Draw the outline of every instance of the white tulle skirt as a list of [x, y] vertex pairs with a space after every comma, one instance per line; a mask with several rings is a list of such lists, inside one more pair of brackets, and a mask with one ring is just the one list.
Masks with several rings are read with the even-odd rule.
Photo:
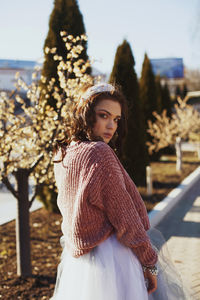
[[179, 276], [171, 263], [161, 250], [156, 248], [159, 254], [159, 259], [157, 266], [159, 270], [159, 274], [157, 278], [158, 282], [158, 288], [153, 294], [149, 295], [147, 289], [141, 265], [138, 259], [131, 249], [121, 244], [113, 234], [103, 242], [88, 253], [77, 258], [71, 256], [64, 245], [64, 237], [61, 237], [61, 243], [63, 250], [61, 257], [61, 261], [58, 268], [56, 283], [54, 293], [51, 300], [179, 300], [186, 300], [193, 299], [183, 289]]
[[[124, 300], [148, 300], [148, 295], [141, 265], [137, 258], [130, 249], [124, 246], [116, 239], [115, 235], [111, 235], [111, 236], [88, 253], [78, 258], [73, 258], [64, 247], [62, 254], [61, 261], [58, 267], [57, 279], [54, 294], [52, 300]], [[61, 240], [61, 244], [63, 244], [63, 238], [62, 236]]]

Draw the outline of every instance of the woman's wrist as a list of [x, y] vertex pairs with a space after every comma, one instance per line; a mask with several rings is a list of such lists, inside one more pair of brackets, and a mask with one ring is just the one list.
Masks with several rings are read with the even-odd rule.
[[142, 266], [143, 272], [146, 272], [148, 270], [149, 273], [155, 276], [159, 275], [158, 274], [158, 268], [155, 266], [150, 267], [148, 266]]

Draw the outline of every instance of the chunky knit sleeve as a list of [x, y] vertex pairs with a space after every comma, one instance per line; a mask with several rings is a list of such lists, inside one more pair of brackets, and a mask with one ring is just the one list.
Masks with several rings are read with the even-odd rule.
[[[132, 249], [138, 258], [142, 265], [149, 266], [154, 266], [157, 260], [157, 255], [151, 244], [143, 224], [141, 220], [141, 216], [139, 215], [134, 202], [140, 202], [142, 200], [138, 192], [134, 191], [135, 198], [132, 198], [129, 192], [127, 191], [125, 181], [119, 164], [112, 149], [106, 143], [100, 143], [96, 150], [97, 155], [96, 164], [96, 169], [91, 180], [90, 199], [91, 204], [96, 206], [100, 209], [104, 210], [107, 217], [115, 230], [117, 238], [121, 243]], [[143, 218], [148, 218], [147, 213]]]

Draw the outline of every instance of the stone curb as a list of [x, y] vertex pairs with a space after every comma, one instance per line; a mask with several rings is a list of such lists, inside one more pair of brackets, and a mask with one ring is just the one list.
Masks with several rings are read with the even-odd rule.
[[155, 206], [154, 207], [152, 211], [148, 213], [149, 218], [151, 226], [152, 227], [154, 227], [159, 224], [162, 220], [173, 208], [183, 197], [186, 193], [196, 182], [196, 181], [200, 179], [200, 167], [198, 167], [187, 177], [174, 189], [160, 202]]

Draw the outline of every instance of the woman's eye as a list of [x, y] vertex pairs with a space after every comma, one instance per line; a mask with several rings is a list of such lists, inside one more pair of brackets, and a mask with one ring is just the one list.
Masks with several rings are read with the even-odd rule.
[[115, 122], [117, 123], [121, 120], [119, 118], [114, 120], [116, 121]]
[[105, 114], [100, 114], [100, 117], [106, 119], [107, 117], [107, 115]]
[[[100, 117], [104, 119], [107, 119], [108, 118], [107, 114], [99, 114]], [[113, 120], [115, 121], [113, 122], [117, 123], [119, 123], [117, 122], [121, 119], [118, 118]]]

